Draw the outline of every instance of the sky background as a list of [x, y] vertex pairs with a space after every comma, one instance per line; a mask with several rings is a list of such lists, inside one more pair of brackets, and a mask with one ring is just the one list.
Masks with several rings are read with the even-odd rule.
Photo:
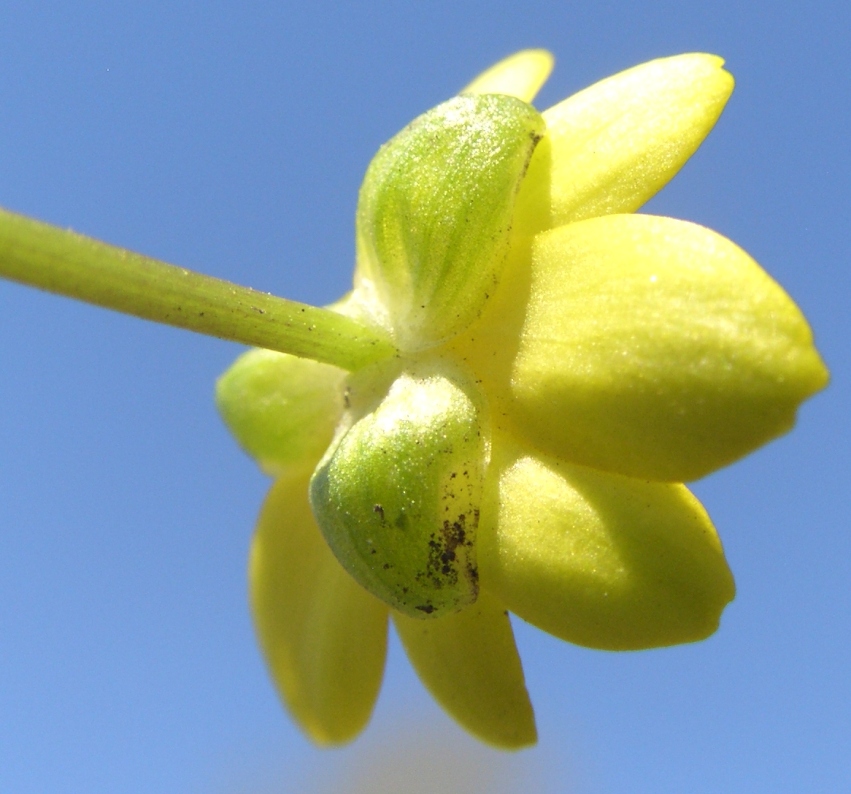
[[376, 148], [418, 114], [452, 95], [481, 70], [516, 49], [545, 46], [556, 54], [557, 69], [537, 101], [541, 109], [603, 77], [651, 58], [698, 50], [722, 54], [738, 83], [727, 109], [702, 149], [646, 210], [703, 223], [742, 245], [790, 292], [808, 316], [834, 379], [828, 389], [803, 407], [794, 433], [693, 486], [718, 525], [739, 590], [717, 634], [703, 644], [621, 655], [574, 648], [514, 621], [541, 738], [537, 749], [505, 756], [469, 740], [428, 698], [393, 639], [382, 693], [367, 733], [345, 750], [316, 751], [279, 706], [256, 648], [246, 602], [245, 559], [254, 520], [268, 483], [230, 439], [212, 407], [213, 381], [241, 350], [236, 345], [150, 324], [0, 282], [0, 791], [241, 794], [399, 791], [407, 774], [410, 792], [455, 791], [667, 794], [831, 792], [851, 789], [849, 472], [851, 468], [848, 256], [851, 170], [851, 5], [845, 2], [661, 1], [343, 3], [6, 1], [0, 8], [0, 205], [181, 265], [318, 305], [335, 299], [350, 286], [356, 192]]

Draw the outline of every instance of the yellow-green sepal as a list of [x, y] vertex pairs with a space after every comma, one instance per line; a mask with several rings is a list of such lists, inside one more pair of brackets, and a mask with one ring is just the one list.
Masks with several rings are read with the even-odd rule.
[[453, 336], [475, 319], [498, 284], [508, 249], [515, 197], [533, 151], [546, 128], [535, 108], [511, 96], [495, 95], [457, 96], [419, 117], [383, 147], [371, 163], [360, 192], [357, 214], [358, 262], [357, 285], [369, 284], [382, 302], [397, 345], [405, 352], [427, 349]]
[[632, 650], [703, 640], [717, 629], [722, 611], [736, 593], [718, 536], [703, 507], [683, 485], [648, 482], [578, 466], [523, 449], [505, 438], [495, 438], [492, 464], [486, 488], [478, 550], [482, 579], [508, 609], [536, 626], [564, 640], [588, 647], [611, 650]]
[[278, 475], [291, 469], [312, 468], [327, 448], [343, 410], [343, 382], [347, 373], [339, 368], [290, 355], [262, 349], [253, 349], [240, 356], [218, 380], [216, 386], [216, 404], [225, 422], [240, 444], [268, 474]]
[[396, 379], [385, 398], [338, 439], [318, 467], [311, 482], [310, 503], [327, 542], [343, 566], [366, 589], [402, 613], [421, 618], [452, 613], [476, 600], [478, 589], [475, 542], [486, 455], [486, 441], [482, 434], [480, 409], [468, 393], [451, 379], [437, 373], [405, 372]]

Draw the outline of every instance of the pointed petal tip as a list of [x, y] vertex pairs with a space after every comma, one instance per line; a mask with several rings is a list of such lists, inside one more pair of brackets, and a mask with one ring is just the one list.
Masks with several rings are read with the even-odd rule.
[[531, 712], [528, 723], [522, 725], [518, 725], [516, 731], [509, 736], [502, 737], [499, 741], [484, 737], [484, 741], [493, 747], [498, 749], [510, 751], [517, 751], [532, 748], [538, 743], [538, 735], [535, 720], [534, 713]]
[[510, 620], [503, 604], [486, 590], [481, 590], [475, 604], [454, 615], [427, 621], [413, 619], [396, 612], [391, 613], [395, 627], [410, 661], [422, 682], [442, 707], [466, 730], [484, 743], [503, 750], [518, 750], [535, 744], [537, 740], [534, 712], [525, 684], [521, 661], [517, 652]]
[[732, 76], [722, 68], [723, 58], [703, 53], [687, 53], [649, 61], [602, 80], [544, 111], [551, 148], [551, 225], [555, 226], [605, 214], [635, 211], [667, 183], [695, 151], [718, 120], [732, 92], [734, 84]]
[[543, 49], [526, 49], [513, 54], [495, 64], [478, 76], [459, 93], [474, 94], [499, 93], [511, 95], [530, 103], [551, 74], [555, 60], [553, 54]]
[[299, 715], [294, 715], [295, 721], [301, 731], [312, 744], [321, 749], [331, 749], [340, 748], [350, 744], [360, 736], [366, 726], [362, 725], [354, 727], [348, 727], [341, 731], [329, 731], [326, 725], [308, 722]]
[[606, 473], [531, 454], [503, 439], [494, 450], [498, 476], [491, 481], [481, 514], [490, 516], [480, 539], [479, 560], [482, 579], [516, 615], [558, 638], [585, 647], [614, 651], [636, 650], [702, 641], [717, 630], [722, 612], [735, 595], [735, 585], [715, 529], [699, 501], [683, 486], [647, 482]]
[[816, 363], [815, 361], [812, 385], [812, 390], [808, 396], [812, 396], [830, 386], [831, 375], [828, 367], [817, 351], [815, 351]]
[[[535, 237], [533, 283], [519, 349], [511, 364], [512, 421], [534, 445], [575, 462], [636, 477], [673, 482], [692, 481], [729, 464], [790, 430], [801, 403], [825, 386], [828, 374], [814, 345], [807, 321], [786, 293], [742, 249], [716, 233], [695, 224], [651, 215], [611, 215], [564, 226]], [[552, 268], [543, 276], [544, 245], [556, 241]], [[562, 283], [569, 283], [569, 301], [559, 298]], [[626, 228], [638, 232], [621, 248]], [[550, 319], [546, 327], [538, 324], [545, 311]]]
[[708, 79], [718, 81], [714, 86], [717, 94], [726, 102], [733, 90], [735, 82], [734, 78], [730, 71], [725, 68], [726, 59], [715, 54], [700, 52], [695, 52], [658, 59], [659, 62], [679, 63], [683, 69], [687, 69], [697, 75], [703, 72]]
[[718, 55], [703, 53], [696, 53], [696, 55], [703, 57], [711, 67], [721, 73], [722, 78], [729, 84], [729, 93], [732, 93], [735, 83], [735, 79], [731, 72], [725, 68], [726, 59]]

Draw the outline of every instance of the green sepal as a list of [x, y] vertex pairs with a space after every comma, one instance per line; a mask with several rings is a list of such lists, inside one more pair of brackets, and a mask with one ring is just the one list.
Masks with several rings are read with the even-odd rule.
[[266, 473], [278, 476], [287, 471], [312, 468], [331, 442], [335, 427], [343, 411], [343, 384], [346, 374], [344, 370], [314, 361], [263, 349], [253, 349], [241, 355], [216, 383], [216, 404], [225, 422], [240, 444], [257, 462]]
[[[421, 618], [453, 613], [476, 600], [478, 588], [475, 541], [488, 445], [481, 428], [481, 411], [466, 390], [444, 375], [421, 370], [404, 372], [393, 382], [386, 396], [339, 437], [315, 472], [311, 483], [310, 500], [317, 522], [337, 559], [362, 586], [403, 614]], [[350, 394], [354, 411], [361, 412], [356, 384]]]
[[532, 106], [506, 95], [457, 96], [419, 117], [384, 146], [370, 164], [360, 193], [357, 216], [358, 248], [358, 282], [371, 281], [388, 312], [391, 329], [401, 350], [409, 352], [426, 349], [448, 339], [474, 321], [497, 286], [507, 253], [516, 194], [532, 154], [546, 127], [542, 118]]

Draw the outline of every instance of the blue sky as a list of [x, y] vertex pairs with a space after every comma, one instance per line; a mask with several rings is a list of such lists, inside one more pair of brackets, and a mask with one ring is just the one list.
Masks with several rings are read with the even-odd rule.
[[330, 303], [350, 285], [356, 189], [376, 148], [415, 116], [449, 96], [490, 63], [517, 49], [539, 45], [556, 53], [557, 69], [537, 101], [542, 108], [602, 77], [654, 57], [698, 50], [724, 55], [738, 86], [719, 124], [696, 156], [645, 210], [704, 223], [744, 246], [791, 294], [808, 316], [833, 377], [830, 388], [803, 407], [794, 433], [694, 486], [719, 528], [739, 588], [717, 634], [705, 643], [661, 651], [615, 655], [572, 647], [515, 622], [542, 742], [535, 750], [507, 757], [474, 745], [429, 701], [394, 641], [374, 722], [357, 743], [341, 751], [316, 751], [305, 741], [278, 705], [255, 646], [246, 603], [245, 560], [252, 524], [268, 482], [228, 437], [212, 406], [212, 384], [240, 347], [138, 321], [2, 282], [0, 290], [0, 790], [18, 792], [310, 792], [408, 758], [422, 784], [423, 745], [462, 768], [481, 769], [459, 791], [497, 770], [504, 790], [650, 793], [841, 791], [851, 786], [848, 654], [851, 637], [849, 494], [849, 210], [851, 102], [851, 6], [837, 2], [549, 2], [293, 3], [32, 1], [0, 8], [0, 205], [184, 266], [314, 304]]

